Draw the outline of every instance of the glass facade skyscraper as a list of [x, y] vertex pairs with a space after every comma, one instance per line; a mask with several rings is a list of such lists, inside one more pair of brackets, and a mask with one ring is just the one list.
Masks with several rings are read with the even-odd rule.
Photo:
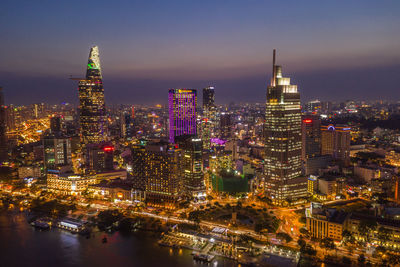
[[101, 142], [105, 140], [106, 122], [106, 114], [104, 96], [104, 90], [102, 80], [102, 76], [99, 55], [99, 51], [97, 46], [93, 46], [90, 51], [87, 68], [86, 79], [79, 81], [80, 118], [81, 139], [81, 143], [85, 144]]
[[183, 135], [191, 135], [195, 136], [197, 133], [197, 116], [196, 118], [197, 112], [196, 113], [197, 105], [197, 91], [194, 89], [170, 89], [169, 92], [169, 140], [171, 143], [175, 143], [175, 137]]
[[275, 51], [274, 49], [273, 60], [273, 74], [270, 85], [267, 89], [267, 95], [265, 121], [264, 129], [265, 145], [264, 176], [265, 174], [265, 190], [267, 194], [275, 204], [283, 205], [285, 201], [290, 202], [300, 197], [305, 197], [307, 193], [306, 188], [306, 180], [301, 175], [301, 154], [302, 150], [301, 129], [300, 95], [297, 89], [297, 85], [290, 84], [290, 78], [283, 77], [281, 66], [275, 65]]
[[215, 94], [214, 87], [210, 86], [209, 86], [203, 89], [203, 110], [202, 129], [202, 133], [203, 147], [206, 149], [210, 149], [211, 145], [211, 144], [210, 140], [213, 135], [214, 127], [215, 129], [216, 117]]

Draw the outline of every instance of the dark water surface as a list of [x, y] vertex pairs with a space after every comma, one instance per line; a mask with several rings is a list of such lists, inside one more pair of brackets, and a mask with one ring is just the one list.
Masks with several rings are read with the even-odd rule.
[[[189, 250], [183, 249], [173, 249], [166, 247], [160, 247], [157, 243], [157, 238], [147, 233], [141, 233], [125, 236], [117, 232], [112, 234], [96, 233], [90, 239], [57, 229], [52, 229], [48, 231], [42, 231], [36, 230], [27, 223], [26, 218], [23, 213], [15, 212], [3, 212], [0, 212], [0, 266], [10, 267], [15, 266], [24, 266], [28, 267], [45, 266], [53, 266], [57, 267], [72, 266], [160, 266], [164, 267], [187, 266], [226, 266], [230, 267], [237, 266], [236, 263], [226, 259], [218, 258], [208, 265], [193, 261]], [[101, 241], [104, 236], [107, 236], [108, 242], [103, 244]]]

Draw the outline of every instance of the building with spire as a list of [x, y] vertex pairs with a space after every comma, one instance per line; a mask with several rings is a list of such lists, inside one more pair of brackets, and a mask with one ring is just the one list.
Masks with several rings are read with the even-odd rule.
[[93, 46], [90, 51], [87, 68], [86, 79], [79, 80], [79, 100], [80, 104], [79, 109], [80, 127], [81, 143], [84, 144], [97, 143], [105, 141], [106, 131], [106, 113], [104, 97], [104, 90], [103, 86], [101, 68], [99, 56], [99, 51], [97, 46]]
[[275, 57], [276, 53], [274, 49], [273, 56], [273, 73], [270, 86], [267, 89], [265, 122], [264, 126], [265, 154], [264, 165], [265, 187], [265, 191], [268, 197], [270, 197], [273, 203], [279, 205], [285, 205], [293, 203], [299, 199], [307, 196], [307, 183], [305, 177], [301, 177], [302, 170], [301, 159], [302, 148], [301, 129], [301, 118], [300, 95], [297, 89], [297, 85], [291, 85], [290, 78], [282, 77], [282, 67], [275, 64]]

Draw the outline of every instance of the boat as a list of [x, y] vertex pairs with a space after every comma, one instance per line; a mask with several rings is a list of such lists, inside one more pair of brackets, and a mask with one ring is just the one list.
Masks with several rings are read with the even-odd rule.
[[193, 255], [193, 259], [196, 260], [197, 260], [205, 262], [210, 262], [216, 257], [213, 255], [204, 254], [198, 253], [194, 253]]
[[38, 220], [37, 220], [33, 222], [32, 221], [31, 225], [38, 229], [42, 230], [46, 230], [50, 229], [50, 227], [49, 223]]

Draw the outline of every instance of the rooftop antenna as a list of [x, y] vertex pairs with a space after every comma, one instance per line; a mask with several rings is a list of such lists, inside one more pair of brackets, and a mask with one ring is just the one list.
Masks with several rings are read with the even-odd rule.
[[275, 66], [276, 60], [276, 49], [273, 49], [273, 66], [272, 73], [271, 86], [275, 86], [276, 84], [276, 70]]

